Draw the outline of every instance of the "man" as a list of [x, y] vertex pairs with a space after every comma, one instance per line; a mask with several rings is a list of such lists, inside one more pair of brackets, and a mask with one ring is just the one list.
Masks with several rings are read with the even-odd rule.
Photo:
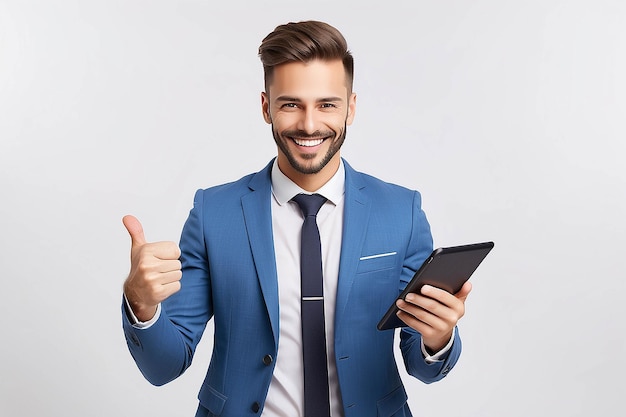
[[[356, 110], [356, 94], [352, 91], [353, 59], [340, 32], [325, 23], [310, 21], [280, 25], [262, 41], [259, 52], [265, 73], [265, 91], [260, 95], [263, 118], [271, 126], [278, 154], [262, 171], [228, 184], [198, 191], [180, 240], [180, 249], [172, 242], [146, 243], [140, 221], [128, 215], [123, 220], [132, 240], [130, 273], [124, 285], [123, 325], [129, 349], [144, 376], [155, 385], [164, 384], [184, 373], [208, 321], [213, 318], [215, 330], [213, 352], [207, 375], [200, 390], [197, 416], [368, 416], [411, 416], [393, 353], [394, 330], [378, 331], [375, 325], [432, 249], [432, 239], [418, 192], [387, 183], [353, 170], [339, 153]], [[468, 283], [455, 296], [430, 286], [398, 303], [405, 326], [401, 331], [401, 348], [407, 371], [428, 384], [443, 378], [456, 363], [462, 346], [455, 326], [464, 313], [464, 302], [472, 287]], [[321, 249], [324, 293], [314, 297], [304, 296], [304, 276], [316, 268], [308, 266], [314, 251], [304, 244], [304, 208], [300, 209], [299, 194], [322, 195], [315, 223]], [[306, 366], [314, 342], [307, 339], [310, 300], [320, 307], [322, 365]], [[322, 375], [315, 384], [304, 381], [313, 374]], [[326, 398], [312, 400], [313, 391]]]

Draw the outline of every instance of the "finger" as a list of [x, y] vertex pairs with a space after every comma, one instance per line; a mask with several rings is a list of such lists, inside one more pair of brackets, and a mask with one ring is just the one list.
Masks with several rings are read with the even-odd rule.
[[421, 289], [419, 294], [414, 294], [415, 301], [420, 300], [424, 297], [442, 305], [447, 306], [451, 306], [459, 301], [451, 294], [445, 290], [428, 285], [424, 285]]
[[181, 271], [181, 262], [177, 259], [172, 259], [166, 260], [160, 259], [151, 255], [146, 258], [135, 258], [138, 264], [137, 269], [143, 274], [147, 276], [170, 272]]
[[[164, 282], [154, 288], [153, 297], [154, 302], [158, 304], [180, 290], [181, 286], [180, 280], [173, 279], [168, 282]], [[167, 275], [172, 274], [171, 272]]]
[[423, 334], [445, 326], [445, 322], [439, 318], [423, 310], [417, 309], [411, 309], [410, 311], [404, 310], [400, 310], [397, 315], [401, 320], [414, 329]]
[[467, 281], [457, 293], [453, 295], [445, 290], [428, 285], [424, 285], [421, 290], [421, 294], [429, 298], [431, 298], [447, 306], [452, 307], [457, 305], [459, 301], [464, 302], [468, 295], [471, 290], [471, 284]]
[[147, 285], [157, 286], [178, 280], [180, 280], [182, 276], [182, 270], [178, 267], [180, 266], [179, 261], [175, 260], [165, 261], [152, 258], [153, 262], [145, 262], [140, 264], [137, 269], [142, 278], [144, 283]]
[[132, 306], [134, 301], [146, 306], [152, 306], [161, 302], [180, 289], [182, 275], [181, 271], [172, 271], [172, 272], [153, 274], [149, 277], [147, 282], [140, 286], [130, 287], [124, 291]]
[[164, 273], [181, 271], [181, 262], [177, 259], [172, 259], [170, 260], [163, 260], [159, 263], [158, 270], [159, 272]]
[[169, 241], [165, 241], [163, 242], [158, 242], [150, 243], [149, 246], [148, 253], [161, 260], [178, 260], [181, 254], [180, 249], [176, 243]]
[[444, 320], [428, 311], [405, 302], [404, 304], [398, 303], [400, 310], [397, 315], [405, 324], [421, 333], [423, 335], [430, 335], [434, 332], [441, 331], [445, 331], [448, 327]]
[[179, 284], [182, 277], [182, 273], [179, 269], [178, 271], [172, 271], [160, 274], [159, 278], [158, 280], [161, 285], [166, 286], [172, 284], [180, 285]]
[[465, 301], [472, 289], [472, 285], [468, 280], [463, 286], [460, 291], [455, 294], [455, 297], [463, 301]]
[[410, 327], [422, 334], [423, 339], [425, 344], [433, 350], [439, 350], [438, 346], [442, 346], [443, 340], [448, 340], [450, 336], [445, 336], [451, 332], [458, 320], [449, 321], [428, 311], [404, 302], [404, 306], [398, 301], [398, 307], [402, 309], [397, 314], [398, 318]]
[[167, 299], [169, 297], [177, 292], [181, 290], [181, 284], [179, 280], [175, 281], [165, 284], [162, 286], [163, 292], [162, 291], [163, 300]]
[[131, 238], [131, 242], [132, 246], [140, 246], [146, 243], [143, 228], [141, 224], [137, 218], [131, 215], [127, 215], [123, 217], [122, 221], [129, 234]]
[[[181, 282], [178, 280], [174, 280], [172, 281], [154, 285], [150, 290], [152, 291], [142, 294], [141, 301], [151, 308], [162, 302], [168, 298], [172, 295], [180, 290], [181, 286]], [[133, 311], [136, 311], [133, 305], [131, 300], [131, 306], [133, 307]]]
[[453, 310], [436, 300], [415, 294], [408, 294], [405, 301], [400, 299], [397, 304], [401, 310], [415, 317], [421, 321], [435, 327], [438, 322], [448, 320], [453, 318]]
[[453, 327], [447, 326], [445, 322], [438, 321], [435, 323], [429, 322], [418, 316], [415, 316], [401, 310], [397, 315], [399, 319], [403, 321], [408, 326], [420, 333], [425, 347], [432, 352], [439, 352], [449, 341], [453, 331]]

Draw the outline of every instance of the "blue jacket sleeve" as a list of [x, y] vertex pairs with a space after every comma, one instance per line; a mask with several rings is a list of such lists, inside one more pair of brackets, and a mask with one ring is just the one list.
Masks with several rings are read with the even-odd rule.
[[[446, 376], [458, 360], [461, 350], [461, 342], [457, 328], [455, 338], [450, 349], [440, 362], [426, 363], [421, 350], [421, 335], [416, 331], [408, 327], [403, 327], [400, 333], [400, 347], [407, 372], [411, 375], [426, 383], [431, 383], [439, 380]], [[421, 207], [421, 196], [416, 191], [413, 203], [413, 231], [402, 272], [401, 285], [400, 290], [404, 289], [413, 276], [417, 269], [430, 254], [433, 248], [432, 237], [429, 224], [425, 214]]]
[[162, 303], [161, 315], [150, 328], [140, 329], [132, 326], [123, 304], [123, 328], [130, 353], [145, 378], [154, 385], [162, 385], [180, 376], [190, 365], [196, 348], [208, 321], [212, 316], [210, 281], [209, 271], [203, 235], [202, 212], [202, 191], [197, 191], [194, 201], [194, 206], [184, 226], [180, 242], [182, 267], [181, 290], [171, 296]]

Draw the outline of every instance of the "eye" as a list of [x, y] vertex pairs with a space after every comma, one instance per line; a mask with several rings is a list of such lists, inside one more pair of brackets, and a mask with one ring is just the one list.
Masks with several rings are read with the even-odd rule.
[[297, 108], [297, 103], [296, 103], [290, 102], [292, 103], [286, 103], [282, 105], [281, 104], [281, 108]]
[[336, 108], [337, 106], [333, 103], [322, 103], [321, 107], [324, 108]]

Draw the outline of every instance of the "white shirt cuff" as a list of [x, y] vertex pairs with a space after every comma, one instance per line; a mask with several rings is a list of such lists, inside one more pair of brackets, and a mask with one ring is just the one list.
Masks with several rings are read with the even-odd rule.
[[441, 360], [441, 357], [449, 351], [452, 346], [455, 336], [456, 328], [454, 328], [450, 339], [446, 346], [445, 346], [440, 350], [432, 355], [428, 354], [424, 344], [423, 340], [421, 340], [421, 350], [423, 355], [426, 362], [430, 364], [442, 361]]
[[146, 329], [150, 327], [157, 321], [160, 316], [161, 310], [161, 306], [160, 302], [157, 306], [157, 309], [154, 316], [150, 320], [143, 322], [138, 320], [133, 311], [125, 295], [124, 296], [124, 302], [126, 303], [127, 311], [130, 317], [129, 317], [133, 327], [140, 329]]

